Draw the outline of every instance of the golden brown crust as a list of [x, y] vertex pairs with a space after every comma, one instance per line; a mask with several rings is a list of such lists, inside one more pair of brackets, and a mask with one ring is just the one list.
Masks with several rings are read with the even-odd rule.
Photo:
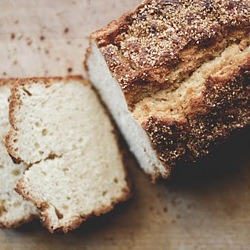
[[186, 114], [185, 119], [181, 121], [166, 120], [155, 117], [151, 117], [143, 125], [151, 140], [154, 149], [165, 167], [170, 169], [180, 161], [193, 162], [206, 155], [230, 136], [234, 133], [250, 126], [250, 59], [243, 65], [239, 66], [239, 70], [230, 78], [224, 77], [209, 77], [206, 81], [204, 90], [201, 97], [192, 100], [190, 112]]
[[17, 78], [12, 78], [4, 79], [0, 78], [0, 86], [7, 85], [7, 84], [11, 84], [11, 85], [15, 83], [16, 79]]
[[7, 229], [14, 229], [19, 227], [23, 225], [24, 224], [28, 223], [35, 219], [39, 218], [39, 216], [34, 214], [31, 215], [26, 217], [25, 217], [20, 220], [14, 222], [8, 223], [10, 222], [0, 222], [0, 228]]
[[[92, 38], [97, 44], [105, 58], [110, 70], [121, 86], [128, 102], [130, 106], [146, 95], [150, 95], [163, 88], [169, 87], [176, 80], [171, 74], [172, 71], [180, 68], [180, 73], [183, 79], [191, 73], [204, 62], [209, 60], [221, 53], [227, 46], [242, 39], [249, 34], [250, 24], [250, 2], [247, 0], [197, 0], [193, 1], [175, 0], [153, 0], [146, 1], [134, 11], [127, 14], [117, 21], [112, 22], [109, 26], [93, 34]], [[188, 64], [188, 67], [181, 67]]]
[[81, 75], [66, 75], [68, 76], [60, 77], [62, 76], [44, 77], [35, 77], [17, 78], [0, 78], [0, 85], [2, 85], [20, 83], [20, 84], [26, 81], [32, 81], [37, 82], [41, 80], [46, 80], [47, 82], [60, 81], [65, 80], [63, 81], [77, 80], [87, 82]]

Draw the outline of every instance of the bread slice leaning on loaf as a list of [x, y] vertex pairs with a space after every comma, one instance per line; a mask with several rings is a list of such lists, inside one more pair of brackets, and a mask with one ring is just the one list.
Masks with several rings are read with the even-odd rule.
[[5, 135], [10, 128], [9, 119], [9, 104], [8, 100], [10, 96], [10, 90], [15, 81], [14, 79], [1, 79], [0, 82], [0, 228], [14, 228], [33, 219], [34, 218], [38, 217], [38, 212], [35, 206], [30, 202], [24, 200], [14, 189], [16, 185], [20, 178], [21, 179], [26, 168], [26, 164], [15, 164], [12, 160], [7, 151], [5, 145]]
[[27, 163], [30, 167], [25, 173], [23, 179], [17, 184], [17, 191], [27, 199], [33, 202], [41, 211], [41, 219], [50, 232], [59, 231], [67, 232], [77, 227], [91, 215], [100, 215], [109, 211], [119, 202], [125, 201], [130, 195], [130, 190], [127, 181], [122, 155], [119, 149], [115, 132], [108, 115], [97, 97], [90, 84], [80, 77], [68, 77], [66, 78], [35, 78], [19, 80], [12, 90], [10, 101], [10, 122], [12, 127], [6, 139], [6, 144], [9, 152], [16, 160]]
[[250, 126], [250, 91], [249, 87], [250, 57], [250, 0], [226, 0], [164, 1], [152, 0], [143, 2], [136, 10], [126, 14], [106, 27], [92, 34], [85, 64], [89, 77], [110, 110], [142, 168], [155, 178], [159, 176], [167, 178], [175, 165], [180, 162], [193, 162], [206, 155], [227, 138], [237, 131]]

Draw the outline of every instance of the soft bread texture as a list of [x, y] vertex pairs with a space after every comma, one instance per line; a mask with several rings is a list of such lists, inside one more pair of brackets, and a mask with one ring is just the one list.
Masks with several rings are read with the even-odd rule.
[[42, 220], [50, 232], [59, 231], [67, 232], [77, 227], [90, 216], [103, 214], [112, 209], [115, 204], [129, 198], [130, 190], [126, 178], [126, 172], [124, 168], [122, 155], [118, 148], [116, 135], [109, 117], [89, 84], [79, 77], [71, 77], [67, 78], [48, 78], [26, 79], [20, 80], [12, 90], [10, 106], [10, 119], [12, 127], [6, 140], [6, 144], [10, 153], [16, 160], [25, 162], [31, 166], [17, 186], [17, 190], [27, 199], [33, 201], [40, 210]]
[[35, 206], [30, 202], [24, 200], [22, 196], [15, 192], [14, 188], [16, 187], [17, 182], [21, 179], [26, 168], [26, 164], [14, 164], [5, 147], [4, 138], [10, 127], [9, 120], [8, 121], [9, 113], [9, 104], [8, 99], [10, 95], [10, 88], [14, 81], [14, 79], [10, 80], [0, 80], [0, 105], [1, 109], [0, 116], [0, 178], [0, 227], [5, 228], [14, 228], [19, 226], [24, 223], [29, 221], [38, 216], [38, 212]]
[[134, 11], [126, 14], [118, 20], [111, 23], [106, 27], [92, 34], [85, 64], [91, 80], [110, 110], [142, 168], [155, 179], [157, 176], [168, 177], [173, 167], [179, 162], [185, 161], [192, 162], [206, 155], [227, 138], [238, 130], [248, 127], [250, 123], [249, 84], [250, 56], [250, 1], [227, 0], [195, 1], [152, 1], [145, 1]]

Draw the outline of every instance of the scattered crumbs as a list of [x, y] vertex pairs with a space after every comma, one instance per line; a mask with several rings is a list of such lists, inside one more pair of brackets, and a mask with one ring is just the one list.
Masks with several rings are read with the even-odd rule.
[[82, 44], [79, 44], [78, 47], [81, 48], [82, 46]]
[[15, 33], [11, 33], [11, 40], [14, 40], [15, 38]]
[[27, 45], [29, 46], [33, 43], [32, 42], [31, 38], [27, 37], [26, 40]]
[[37, 50], [40, 51], [41, 51], [41, 49], [38, 45]]
[[153, 205], [152, 207], [151, 205], [149, 208], [150, 211], [153, 211], [154, 209]]
[[158, 209], [157, 214], [158, 215], [160, 216], [162, 214]]
[[13, 23], [18, 24], [19, 22], [19, 20], [15, 20], [15, 22]]
[[192, 205], [190, 203], [187, 207], [187, 209], [190, 209], [188, 210], [192, 209]]
[[51, 52], [47, 49], [46, 48], [44, 52], [46, 53], [44, 54], [49, 54]]
[[74, 70], [70, 67], [67, 69], [68, 73], [70, 73]]
[[166, 206], [163, 208], [163, 212], [166, 213], [168, 212], [168, 208]]
[[180, 219], [181, 217], [178, 213], [176, 216], [177, 219]]
[[23, 35], [20, 35], [18, 38], [18, 40], [21, 40], [23, 37]]
[[13, 62], [13, 65], [17, 65], [18, 63], [17, 59], [16, 61], [15, 59]]
[[46, 70], [44, 71], [45, 75], [48, 75], [48, 70]]
[[45, 40], [45, 36], [41, 35], [40, 38], [41, 41]]
[[173, 225], [174, 224], [177, 222], [174, 220], [171, 221]]
[[176, 197], [174, 197], [171, 201], [171, 203], [174, 205], [172, 206], [177, 206], [178, 205], [178, 201]]
[[66, 27], [64, 30], [64, 32], [65, 34], [69, 32], [69, 28]]
[[67, 44], [70, 45], [71, 43], [71, 41], [67, 41]]
[[60, 61], [60, 57], [58, 57], [57, 56], [56, 61]]
[[3, 72], [2, 75], [5, 76], [8, 74], [5, 72]]

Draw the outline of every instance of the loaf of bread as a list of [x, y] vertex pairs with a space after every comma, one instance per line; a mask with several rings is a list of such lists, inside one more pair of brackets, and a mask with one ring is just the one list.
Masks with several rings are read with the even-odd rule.
[[24, 200], [23, 197], [16, 193], [14, 189], [19, 179], [21, 179], [26, 168], [26, 164], [14, 164], [5, 147], [4, 141], [5, 135], [8, 131], [10, 127], [8, 119], [9, 115], [9, 106], [8, 99], [10, 95], [10, 90], [11, 86], [15, 80], [0, 80], [0, 146], [0, 228], [14, 228], [19, 226], [24, 223], [29, 221], [38, 216], [38, 212], [35, 206], [30, 202]]
[[193, 162], [209, 153], [234, 133], [250, 125], [250, 88], [249, 84], [250, 72], [250, 0], [201, 0], [187, 1], [181, 0], [173, 1], [152, 0], [143, 2], [135, 11], [126, 14], [106, 27], [92, 34], [85, 64], [90, 79], [107, 105], [125, 137], [132, 151], [136, 156], [142, 168], [155, 178], [159, 176], [168, 177], [172, 168], [181, 162]]
[[12, 127], [6, 138], [6, 145], [9, 152], [16, 161], [22, 161], [29, 165], [29, 169], [24, 173], [24, 177], [18, 182], [17, 191], [27, 199], [31, 201], [40, 209], [42, 221], [50, 232], [59, 231], [67, 232], [77, 227], [89, 217], [94, 215], [98, 216], [109, 211], [119, 202], [125, 201], [130, 195], [130, 189], [128, 185], [126, 172], [124, 167], [122, 155], [119, 149], [114, 128], [106, 112], [89, 83], [85, 81], [80, 77], [69, 77], [65, 78], [39, 78], [19, 80], [12, 90], [10, 101], [10, 122]]

